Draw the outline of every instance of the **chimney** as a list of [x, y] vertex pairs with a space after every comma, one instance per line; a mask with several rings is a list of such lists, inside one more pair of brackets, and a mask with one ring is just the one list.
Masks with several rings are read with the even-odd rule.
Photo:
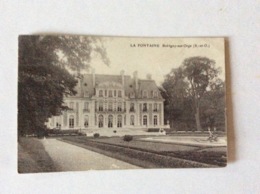
[[134, 79], [135, 83], [135, 89], [138, 90], [138, 73], [136, 70], [133, 74]]
[[152, 75], [151, 74], [147, 74], [146, 78], [148, 79], [146, 80], [151, 80], [152, 79]]
[[92, 75], [93, 87], [95, 87], [95, 69], [93, 67], [92, 71]]
[[124, 70], [121, 70], [120, 74], [121, 74], [122, 81], [123, 89], [125, 84], [125, 79], [124, 72], [125, 74]]

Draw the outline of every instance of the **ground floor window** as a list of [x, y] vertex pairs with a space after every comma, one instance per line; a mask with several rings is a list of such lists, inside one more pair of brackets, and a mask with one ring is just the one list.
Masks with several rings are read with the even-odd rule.
[[74, 116], [71, 115], [69, 118], [69, 128], [74, 128]]
[[123, 127], [122, 126], [122, 116], [120, 115], [118, 115], [117, 126], [119, 128]]
[[131, 114], [130, 121], [130, 125], [134, 125], [134, 119], [135, 119], [133, 114], [132, 116]]
[[104, 120], [103, 115], [99, 115], [98, 122], [98, 124], [99, 128], [103, 127]]
[[157, 126], [158, 124], [158, 120], [156, 114], [154, 117], [154, 125]]
[[147, 116], [145, 116], [147, 115], [143, 116], [143, 125], [147, 126]]
[[108, 117], [108, 127], [111, 128], [113, 127], [113, 117], [114, 116], [110, 115]]
[[84, 126], [86, 129], [89, 125], [89, 117], [86, 115], [84, 119]]

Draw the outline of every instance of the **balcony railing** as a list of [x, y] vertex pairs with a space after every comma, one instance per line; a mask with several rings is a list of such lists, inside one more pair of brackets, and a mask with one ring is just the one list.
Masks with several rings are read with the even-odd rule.
[[126, 109], [120, 109], [122, 110], [116, 109], [95, 109], [95, 112], [106, 113], [122, 113], [126, 112]]

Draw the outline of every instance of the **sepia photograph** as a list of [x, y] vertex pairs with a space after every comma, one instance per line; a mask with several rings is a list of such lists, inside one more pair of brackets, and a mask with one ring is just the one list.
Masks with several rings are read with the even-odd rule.
[[18, 173], [31, 173], [100, 170], [139, 169], [164, 168], [210, 168], [225, 167], [227, 163], [226, 93], [225, 74], [225, 38], [178, 38], [118, 37], [71, 35], [20, 35], [18, 49], [18, 127], [17, 131], [18, 151]]

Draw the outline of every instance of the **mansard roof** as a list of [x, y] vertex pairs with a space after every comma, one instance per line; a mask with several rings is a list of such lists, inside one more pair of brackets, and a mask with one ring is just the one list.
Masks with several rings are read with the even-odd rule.
[[[138, 86], [136, 88], [135, 79], [128, 75], [118, 75], [92, 74], [84, 74], [81, 79], [79, 79], [78, 83], [75, 89], [78, 93], [74, 96], [77, 97], [84, 97], [84, 92], [88, 92], [90, 98], [91, 97], [93, 96], [95, 92], [95, 88], [97, 88], [100, 86], [104, 86], [109, 82], [113, 83], [118, 86], [120, 85], [124, 88], [125, 94], [126, 96], [130, 96], [130, 94], [134, 94], [138, 98], [142, 98], [143, 91], [147, 91], [148, 96], [146, 97], [151, 98], [151, 94], [152, 90], [153, 92], [157, 91], [158, 93], [158, 98], [162, 98], [162, 97], [156, 84], [154, 80], [148, 79], [150, 80], [138, 79], [137, 78], [137, 82]], [[124, 76], [124, 84], [123, 86], [122, 80], [122, 76]]]

